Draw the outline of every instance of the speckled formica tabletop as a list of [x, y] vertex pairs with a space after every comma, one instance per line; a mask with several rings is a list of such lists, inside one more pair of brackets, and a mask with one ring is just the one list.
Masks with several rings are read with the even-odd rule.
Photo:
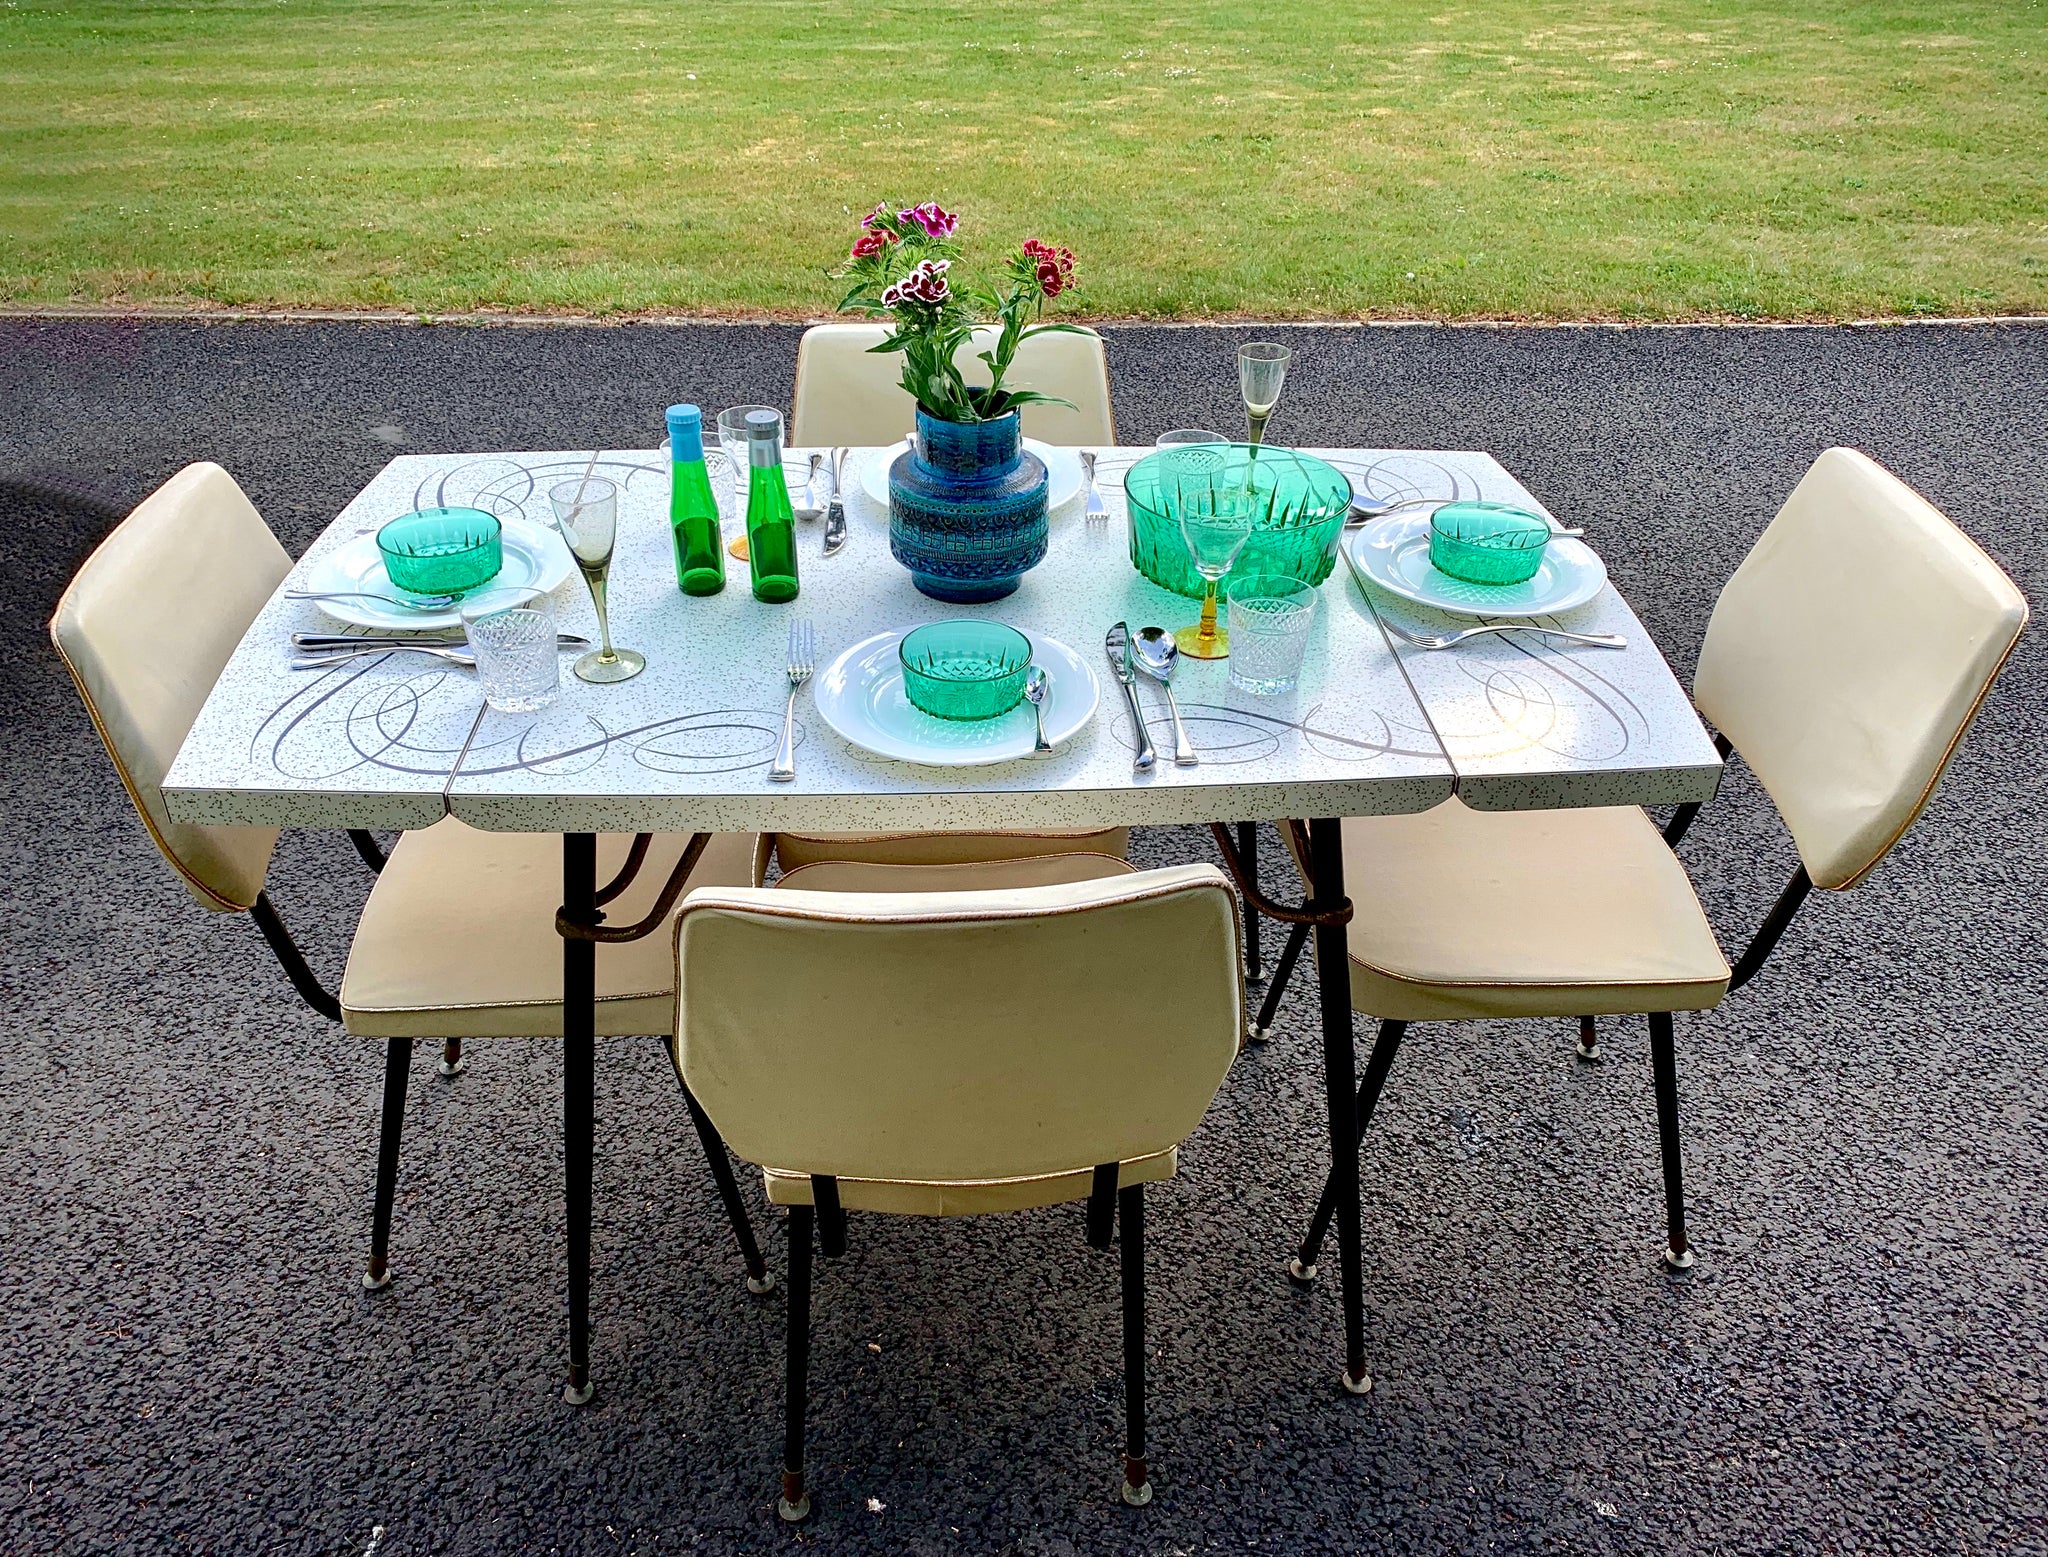
[[[290, 632], [334, 628], [311, 602], [272, 599], [225, 670], [164, 784], [172, 815], [193, 822], [413, 829], [450, 813], [490, 830], [581, 831], [1035, 827], [1175, 823], [1404, 812], [1427, 808], [1453, 792], [1490, 809], [1704, 800], [1713, 796], [1721, 765], [1681, 686], [1614, 587], [1555, 624], [1628, 636], [1627, 651], [1552, 646], [1530, 634], [1500, 635], [1432, 653], [1393, 643], [1378, 616], [1428, 631], [1469, 624], [1396, 599], [1365, 599], [1341, 566], [1325, 584], [1299, 688], [1284, 697], [1255, 697], [1229, 687], [1226, 662], [1182, 661], [1173, 682], [1200, 765], [1175, 768], [1165, 706], [1154, 684], [1138, 688], [1160, 763], [1149, 776], [1133, 776], [1131, 717], [1100, 650], [1112, 622], [1173, 627], [1193, 619], [1197, 604], [1152, 585], [1130, 566], [1120, 475], [1149, 449], [1109, 449], [1099, 462], [1109, 520], [1087, 521], [1078, 498], [1052, 513], [1050, 553], [1010, 598], [986, 607], [953, 607], [921, 597], [888, 551], [887, 516], [860, 491], [859, 469], [882, 451], [854, 451], [846, 471], [850, 543], [831, 560], [820, 556], [821, 524], [799, 525], [801, 596], [788, 606], [756, 603], [737, 562], [722, 595], [694, 600], [677, 592], [667, 520], [667, 457], [656, 451], [603, 452], [595, 469], [621, 485], [620, 530], [610, 589], [614, 641], [645, 653], [648, 670], [630, 683], [593, 687], [564, 672], [560, 700], [536, 716], [487, 711], [473, 674], [403, 653], [320, 671], [291, 671]], [[962, 615], [987, 615], [1067, 643], [1097, 668], [1103, 691], [1094, 719], [1053, 753], [988, 767], [946, 769], [891, 762], [848, 745], [799, 697], [795, 782], [767, 779], [781, 731], [787, 627], [793, 616], [814, 622], [818, 666], [873, 632]], [[395, 457], [316, 542], [308, 559], [428, 502], [465, 503], [549, 524], [545, 488], [589, 466], [591, 451]], [[1377, 498], [1468, 496], [1539, 505], [1495, 460], [1482, 452], [1321, 451]], [[562, 628], [595, 637], [595, 618], [580, 578], [572, 576], [553, 597]]]

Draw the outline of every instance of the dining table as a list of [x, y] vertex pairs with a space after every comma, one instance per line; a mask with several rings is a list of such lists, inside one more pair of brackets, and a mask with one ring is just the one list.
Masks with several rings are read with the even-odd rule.
[[[1373, 884], [1345, 881], [1340, 818], [1418, 812], [1454, 796], [1480, 810], [1679, 804], [1713, 798], [1722, 762], [1671, 667], [1613, 582], [1551, 625], [1624, 636], [1625, 649], [1585, 647], [1516, 631], [1423, 650], [1389, 629], [1440, 633], [1472, 622], [1360, 586], [1340, 564], [1320, 587], [1301, 679], [1289, 694], [1257, 696], [1231, 686], [1228, 660], [1181, 660], [1171, 682], [1197, 762], [1178, 766], [1162, 689], [1141, 676], [1135, 690], [1159, 762], [1135, 772], [1138, 723], [1102, 647], [1112, 624], [1184, 626], [1198, 603], [1153, 584], [1133, 567], [1121, 477], [1149, 448], [1095, 450], [1104, 514], [1085, 514], [1084, 493], [1057, 493], [1046, 556], [1006, 599], [971, 607], [924, 597], [892, 554], [874, 466], [892, 450], [852, 450], [845, 460], [846, 545], [825, 557], [820, 522], [798, 524], [800, 595], [787, 605], [757, 602], [737, 561], [721, 594], [688, 598], [678, 591], [668, 515], [669, 461], [657, 449], [404, 455], [391, 459], [300, 558], [227, 664], [162, 786], [171, 816], [184, 822], [322, 829], [417, 829], [452, 815], [476, 829], [561, 834], [568, 1400], [591, 1398], [590, 1320], [597, 943], [643, 928], [605, 923], [595, 841], [599, 833], [864, 830], [941, 832], [1209, 824], [1249, 903], [1312, 932], [1342, 1294], [1344, 1383], [1367, 1389], [1352, 1017], [1346, 927], [1353, 897]], [[292, 598], [327, 554], [418, 508], [462, 505], [549, 526], [548, 488], [584, 472], [619, 487], [619, 531], [609, 584], [611, 638], [646, 655], [646, 672], [622, 684], [588, 685], [563, 670], [559, 700], [536, 714], [489, 710], [471, 670], [405, 651], [293, 670], [292, 632], [333, 629], [316, 602]], [[849, 651], [888, 633], [966, 615], [1017, 626], [1093, 708], [1051, 752], [945, 767], [879, 756], [844, 739], [818, 712]], [[1474, 498], [1547, 511], [1487, 452], [1314, 449], [1373, 503]], [[770, 779], [783, 735], [789, 624], [800, 617], [814, 628], [817, 674], [797, 697], [793, 780]], [[1308, 882], [1301, 899], [1260, 893], [1254, 840], [1259, 822], [1287, 826]], [[592, 633], [591, 601], [573, 574], [554, 593], [561, 625]], [[1598, 515], [1570, 514], [1593, 549], [1602, 541]], [[812, 449], [790, 448], [791, 470], [802, 473]]]

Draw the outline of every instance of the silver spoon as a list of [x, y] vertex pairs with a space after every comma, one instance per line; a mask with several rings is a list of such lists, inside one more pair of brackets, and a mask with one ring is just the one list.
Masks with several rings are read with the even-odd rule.
[[1136, 641], [1136, 650], [1140, 666], [1161, 685], [1166, 697], [1175, 735], [1175, 763], [1179, 766], [1197, 765], [1199, 759], [1186, 734], [1169, 682], [1179, 655], [1173, 635], [1156, 625], [1139, 629]]
[[809, 457], [808, 477], [801, 493], [801, 502], [793, 504], [794, 517], [801, 521], [815, 521], [826, 514], [826, 504], [818, 498], [817, 486], [824, 455], [814, 451]]
[[1045, 734], [1043, 719], [1043, 707], [1048, 689], [1048, 677], [1040, 667], [1032, 666], [1028, 673], [1024, 691], [1025, 698], [1033, 706], [1036, 725], [1034, 753], [1050, 753], [1054, 749]]

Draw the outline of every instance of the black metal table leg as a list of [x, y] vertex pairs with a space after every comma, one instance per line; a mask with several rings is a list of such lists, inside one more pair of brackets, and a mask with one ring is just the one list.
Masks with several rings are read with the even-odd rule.
[[[563, 1109], [570, 1363], [563, 1399], [570, 1404], [583, 1405], [592, 1398], [588, 1350], [594, 1113], [595, 942], [565, 936], [563, 958], [564, 1089]], [[593, 922], [597, 912], [596, 836], [589, 833], [564, 834], [563, 909], [569, 918]]]
[[[1338, 1237], [1345, 1333], [1344, 1389], [1355, 1394], [1367, 1393], [1373, 1385], [1365, 1366], [1361, 1236], [1352, 1013], [1347, 930], [1343, 922], [1323, 922], [1315, 927], [1323, 1038], [1331, 1172]], [[1340, 821], [1321, 817], [1310, 823], [1311, 897], [1317, 909], [1326, 912], [1346, 903]]]
[[[1260, 924], [1261, 917], [1256, 907], [1248, 901], [1244, 905], [1244, 956], [1247, 982], [1255, 984], [1263, 979]], [[1257, 823], [1240, 821], [1237, 825], [1238, 851], [1246, 874], [1255, 884], [1258, 879], [1257, 852]]]

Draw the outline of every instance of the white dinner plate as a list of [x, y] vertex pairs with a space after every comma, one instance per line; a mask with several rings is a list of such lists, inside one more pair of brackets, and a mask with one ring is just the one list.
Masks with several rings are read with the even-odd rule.
[[[551, 592], [574, 572], [575, 564], [568, 547], [556, 531], [524, 520], [502, 519], [502, 569], [487, 587]], [[360, 535], [329, 552], [287, 587], [294, 590], [355, 592], [375, 596], [396, 596], [373, 532]], [[428, 612], [372, 598], [334, 598], [312, 602], [327, 615], [344, 623], [402, 631], [444, 628], [461, 624], [459, 605]]]
[[1436, 569], [1429, 560], [1430, 514], [1427, 510], [1387, 516], [1349, 534], [1345, 540], [1365, 577], [1394, 595], [1454, 614], [1479, 617], [1533, 616], [1568, 611], [1593, 599], [1606, 583], [1606, 569], [1597, 555], [1579, 539], [1555, 537], [1547, 543], [1537, 571], [1529, 580], [1513, 585], [1478, 585], [1454, 578]]
[[[1051, 446], [1033, 438], [1024, 438], [1024, 447], [1044, 461], [1048, 475], [1048, 508], [1055, 509], [1077, 497], [1083, 489], [1083, 472], [1078, 453], [1075, 449]], [[885, 512], [889, 506], [888, 476], [896, 457], [908, 448], [907, 438], [868, 457], [861, 469], [861, 483], [869, 498]]]
[[[913, 708], [905, 695], [898, 647], [906, 630], [889, 630], [858, 642], [839, 655], [817, 678], [813, 700], [824, 721], [850, 744], [883, 757], [925, 765], [955, 767], [994, 764], [1032, 755], [1035, 735], [1033, 711], [1028, 701], [991, 720], [949, 722]], [[1069, 647], [1044, 635], [1026, 631], [1036, 665], [1046, 673], [1049, 685], [1044, 710], [1045, 736], [1056, 746], [1076, 734], [1094, 716], [1100, 689], [1092, 667]]]

